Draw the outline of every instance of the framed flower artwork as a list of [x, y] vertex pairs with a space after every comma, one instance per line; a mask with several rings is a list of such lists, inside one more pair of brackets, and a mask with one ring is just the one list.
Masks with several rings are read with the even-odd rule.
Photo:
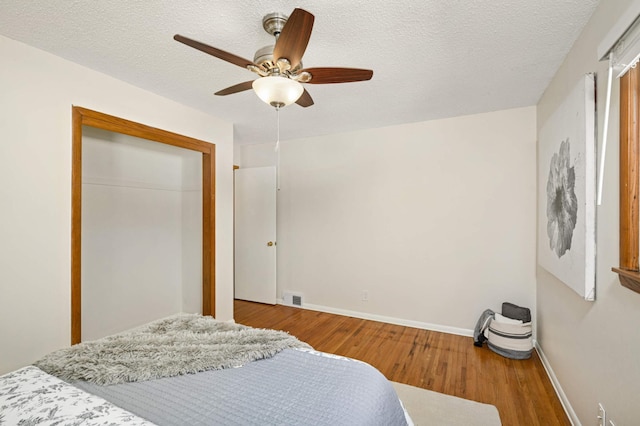
[[586, 74], [578, 83], [550, 117], [544, 123], [540, 129], [538, 137], [538, 263], [586, 300], [595, 300], [595, 224], [596, 162], [595, 105], [595, 74]]

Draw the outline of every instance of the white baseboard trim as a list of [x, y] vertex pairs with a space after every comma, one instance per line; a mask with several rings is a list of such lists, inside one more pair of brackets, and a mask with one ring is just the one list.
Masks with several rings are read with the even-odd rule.
[[571, 404], [561, 386], [558, 379], [553, 370], [539, 343], [535, 340], [535, 347], [538, 354], [557, 395], [569, 419], [573, 426], [581, 426], [581, 423]]
[[[410, 320], [367, 313], [336, 308], [305, 303], [299, 308], [328, 313], [375, 321], [404, 326], [452, 334], [470, 337], [473, 337], [473, 330], [453, 327]], [[277, 299], [277, 304], [292, 306], [284, 303], [282, 299]]]

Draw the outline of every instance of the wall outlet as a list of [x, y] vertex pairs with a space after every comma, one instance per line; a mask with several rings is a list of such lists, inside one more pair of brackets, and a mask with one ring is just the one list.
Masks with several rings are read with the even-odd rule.
[[598, 426], [607, 426], [606, 423], [606, 413], [604, 408], [602, 404], [600, 402], [598, 405], [598, 417], [597, 415], [598, 421]]
[[365, 302], [369, 300], [369, 292], [368, 290], [364, 290], [362, 291], [361, 300], [364, 301], [366, 301]]

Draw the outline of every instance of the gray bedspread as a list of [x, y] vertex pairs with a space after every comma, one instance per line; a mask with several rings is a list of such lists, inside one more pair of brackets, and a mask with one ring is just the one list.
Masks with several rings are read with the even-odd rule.
[[252, 362], [242, 367], [196, 373], [141, 382], [102, 386], [86, 382], [73, 382], [75, 386], [90, 392], [158, 425], [192, 426], [203, 425], [379, 425], [407, 425], [404, 411], [392, 386], [382, 374], [368, 364], [295, 349], [287, 349], [271, 358]]

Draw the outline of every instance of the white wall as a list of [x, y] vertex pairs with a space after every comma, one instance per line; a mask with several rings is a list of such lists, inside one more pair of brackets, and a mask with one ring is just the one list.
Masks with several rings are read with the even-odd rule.
[[[82, 340], [91, 340], [128, 329], [162, 317], [184, 311], [197, 312], [201, 311], [202, 264], [201, 153], [85, 126], [83, 130], [82, 263]], [[183, 294], [193, 296], [195, 302], [185, 307]]]
[[[278, 195], [278, 298], [286, 290], [303, 292], [305, 303], [328, 310], [358, 313], [408, 321], [431, 328], [468, 333], [485, 307], [499, 309], [502, 301], [510, 301], [535, 309], [535, 107], [518, 109], [291, 141], [281, 142], [281, 188]], [[269, 145], [243, 146], [235, 161], [242, 167], [265, 166], [274, 160], [273, 147]], [[362, 290], [369, 291], [369, 301], [361, 301]]]
[[[596, 302], [587, 302], [541, 267], [537, 271], [538, 341], [573, 410], [574, 421], [587, 425], [596, 425], [598, 402], [603, 403], [608, 415], [617, 425], [639, 424], [640, 414], [638, 399], [640, 392], [640, 295], [621, 286], [611, 267], [619, 264], [619, 236], [618, 160], [619, 91], [616, 84], [611, 101], [611, 119], [602, 205], [597, 208], [597, 237]], [[628, 0], [602, 0], [600, 4], [541, 99], [537, 108], [538, 130], [585, 73], [596, 71], [598, 75], [597, 88], [597, 101], [599, 141], [601, 147], [607, 72], [607, 62], [598, 63], [596, 51], [600, 42], [632, 1]]]
[[211, 142], [216, 144], [216, 310], [218, 319], [228, 319], [233, 317], [232, 212], [233, 129], [231, 124], [107, 76], [4, 37], [0, 37], [0, 94], [0, 197], [3, 201], [0, 222], [0, 374], [30, 363], [49, 352], [70, 344], [70, 222], [71, 200], [71, 106], [77, 105]]
[[[202, 179], [202, 159], [201, 155], [194, 157], [188, 155], [181, 158], [182, 183], [181, 198], [181, 228], [182, 244], [181, 255], [182, 271], [181, 304], [182, 312], [201, 312], [202, 308]], [[228, 300], [223, 300], [223, 304], [228, 304]], [[230, 319], [228, 311], [225, 318]], [[232, 296], [233, 286], [230, 290]], [[221, 318], [220, 312], [217, 317]]]

